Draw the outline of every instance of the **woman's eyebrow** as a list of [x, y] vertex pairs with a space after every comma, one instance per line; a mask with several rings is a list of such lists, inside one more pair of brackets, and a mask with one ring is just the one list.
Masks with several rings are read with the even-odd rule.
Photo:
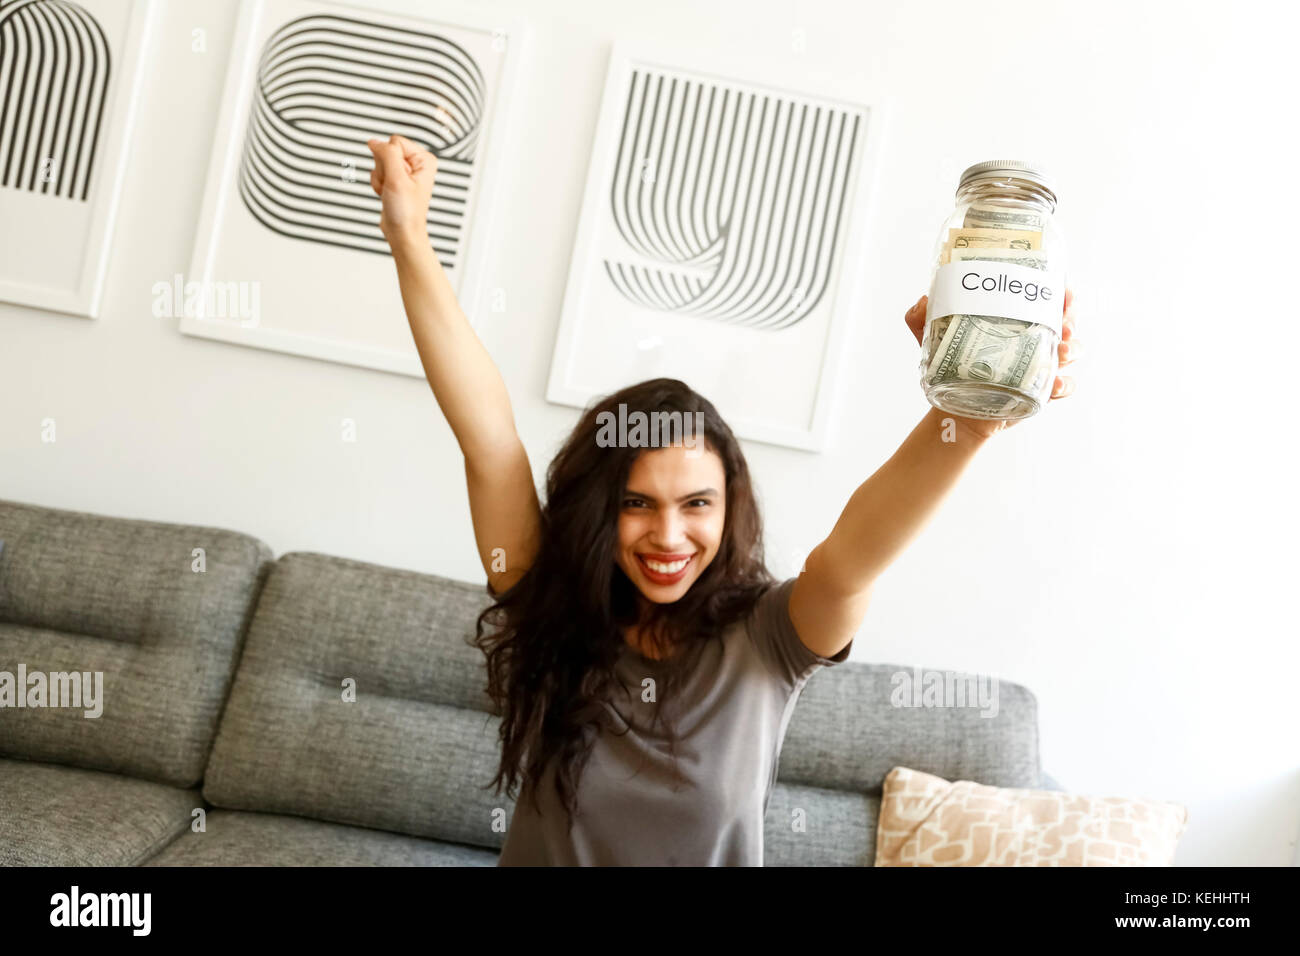
[[[719, 493], [715, 489], [711, 487], [682, 496], [678, 499], [678, 503], [699, 497], [715, 496]], [[625, 495], [637, 497], [656, 502], [659, 500], [655, 496], [645, 493], [629, 489], [625, 493]]]

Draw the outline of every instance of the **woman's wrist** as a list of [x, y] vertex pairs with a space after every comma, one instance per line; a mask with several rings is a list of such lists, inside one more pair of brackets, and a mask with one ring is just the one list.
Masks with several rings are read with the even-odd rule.
[[932, 406], [926, 416], [944, 441], [972, 443], [978, 446], [986, 442], [997, 430], [998, 423], [958, 416]]
[[395, 257], [403, 257], [431, 250], [427, 233], [406, 228], [391, 228], [385, 229], [381, 228], [392, 252]]

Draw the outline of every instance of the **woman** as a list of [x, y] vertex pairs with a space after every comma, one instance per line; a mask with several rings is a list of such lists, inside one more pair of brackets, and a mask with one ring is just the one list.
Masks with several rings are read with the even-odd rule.
[[[590, 407], [548, 469], [546, 506], [541, 508], [503, 381], [461, 310], [427, 238], [426, 217], [436, 166], [436, 157], [400, 136], [369, 142], [376, 161], [370, 183], [382, 200], [381, 225], [395, 259], [405, 309], [428, 380], [463, 452], [473, 527], [494, 604], [479, 618], [476, 643], [486, 654], [490, 694], [501, 714], [499, 772], [489, 786], [520, 791], [499, 864], [762, 865], [764, 817], [788, 720], [804, 683], [816, 669], [843, 661], [867, 610], [874, 582], [928, 519], [982, 444], [1010, 423], [957, 418], [932, 408], [889, 461], [855, 491], [828, 537], [809, 554], [799, 576], [777, 584], [764, 565], [760, 517], [743, 453], [713, 405], [677, 380], [660, 378], [623, 389]], [[681, 430], [662, 443], [607, 441], [611, 416], [673, 414]], [[925, 296], [905, 316], [919, 343], [925, 311]], [[1065, 291], [1063, 338], [1073, 339], [1072, 293]], [[1055, 379], [1053, 399], [1074, 390], [1069, 377]], [[1062, 365], [1078, 356], [1069, 341], [1062, 344]]]

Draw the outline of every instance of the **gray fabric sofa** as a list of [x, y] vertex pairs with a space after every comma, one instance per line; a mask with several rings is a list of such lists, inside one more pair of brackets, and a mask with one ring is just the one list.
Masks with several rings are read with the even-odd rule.
[[[0, 863], [11, 865], [495, 865], [514, 804], [488, 787], [496, 766], [496, 718], [486, 694], [482, 654], [467, 642], [487, 599], [483, 586], [316, 553], [292, 552], [277, 559], [256, 537], [223, 529], [119, 518], [0, 500], [0, 672], [53, 675], [62, 692], [76, 689], [56, 675], [102, 672], [101, 715], [87, 718], [89, 707], [0, 707]], [[1059, 788], [1040, 768], [1035, 697], [1021, 686], [1001, 681], [997, 717], [981, 717], [975, 708], [893, 708], [889, 702], [894, 665], [848, 662], [812, 676], [791, 720], [766, 821], [766, 865], [871, 865], [882, 778], [896, 765], [999, 786]], [[787, 823], [795, 806], [807, 812], [807, 832], [794, 833]]]

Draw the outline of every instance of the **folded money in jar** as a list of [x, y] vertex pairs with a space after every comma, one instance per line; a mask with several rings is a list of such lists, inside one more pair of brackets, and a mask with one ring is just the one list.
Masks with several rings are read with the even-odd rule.
[[1056, 375], [1063, 308], [1065, 273], [1065, 243], [1053, 219], [1057, 201], [1053, 183], [1041, 165], [1012, 160], [995, 160], [972, 165], [960, 176], [954, 211], [943, 226], [937, 244], [922, 345], [921, 383], [929, 403], [952, 414], [974, 418], [1013, 420], [1033, 416], [1047, 404]]

